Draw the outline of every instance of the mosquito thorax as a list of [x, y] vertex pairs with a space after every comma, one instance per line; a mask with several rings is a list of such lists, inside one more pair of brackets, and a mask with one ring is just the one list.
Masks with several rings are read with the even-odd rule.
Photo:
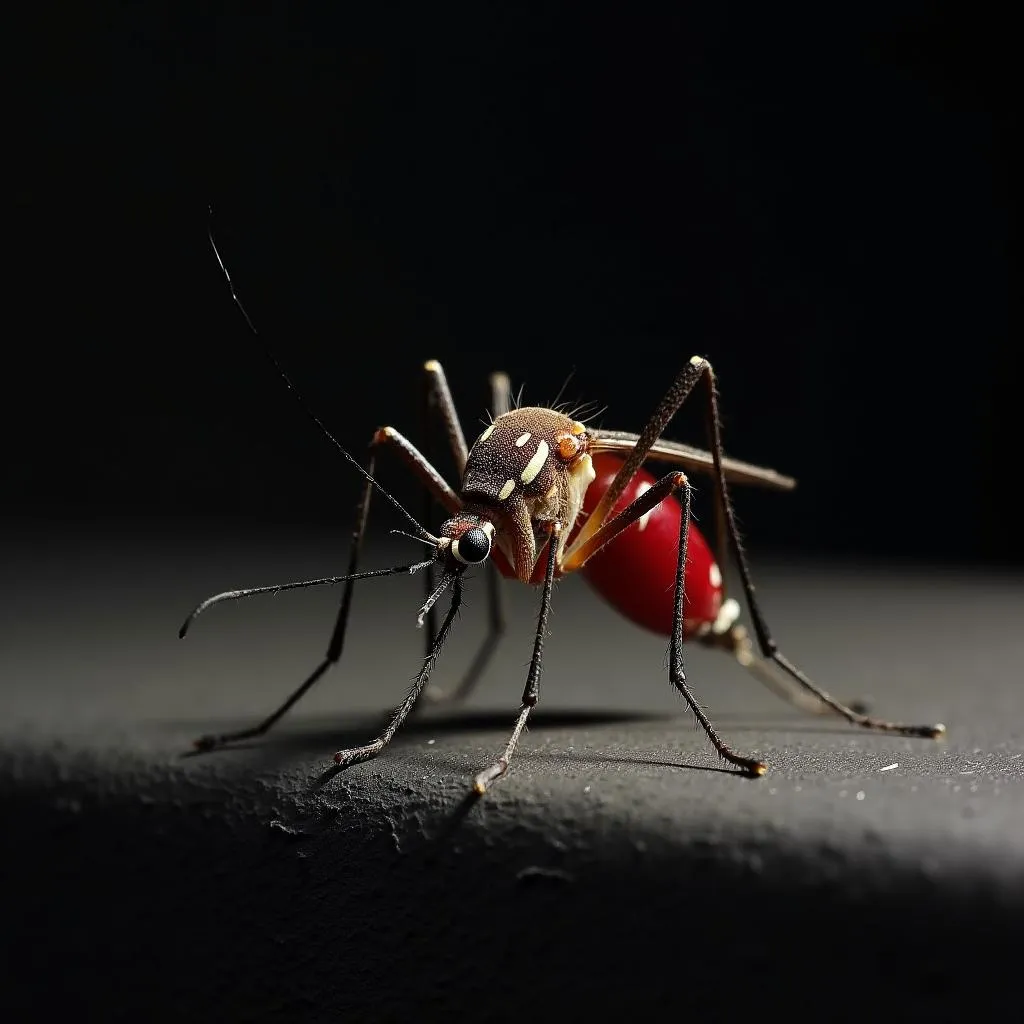
[[539, 407], [523, 407], [498, 416], [479, 436], [470, 450], [463, 478], [463, 494], [501, 505], [515, 495], [529, 499], [543, 496], [555, 485], [557, 476], [588, 449], [588, 441], [584, 425], [555, 410]]
[[545, 537], [544, 524], [558, 520], [564, 527], [559, 544], [558, 559], [582, 506], [583, 497], [595, 475], [589, 450], [590, 444], [585, 425], [551, 408], [524, 407], [499, 415], [479, 436], [470, 449], [462, 481], [461, 495], [469, 511], [494, 518], [498, 525], [498, 544], [520, 580], [529, 581]]

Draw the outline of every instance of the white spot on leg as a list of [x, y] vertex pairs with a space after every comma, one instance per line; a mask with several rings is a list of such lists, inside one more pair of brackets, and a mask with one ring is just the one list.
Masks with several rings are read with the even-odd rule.
[[690, 364], [696, 366], [702, 365], [705, 361], [702, 356], [696, 355], [690, 359]]
[[[646, 529], [650, 516], [654, 510], [653, 508], [642, 515], [637, 522], [638, 531], [642, 531]], [[644, 481], [638, 486], [636, 498], [640, 497], [650, 489], [652, 485], [648, 482]]]
[[716, 562], [712, 562], [709, 571], [709, 579], [713, 588], [717, 589], [721, 587], [723, 580], [721, 572]]
[[741, 610], [739, 603], [734, 599], [730, 598], [723, 602], [718, 615], [711, 629], [714, 634], [723, 634], [731, 629], [740, 616]]
[[514, 443], [516, 447], [522, 447], [532, 436], [530, 432], [525, 432], [517, 438]]
[[535, 479], [544, 466], [547, 460], [549, 452], [549, 447], [546, 441], [540, 440], [536, 451], [527, 464], [520, 475], [520, 479], [523, 484], [527, 485]]
[[498, 501], [504, 501], [511, 495], [515, 488], [515, 481], [511, 479], [508, 479], [503, 486], [498, 496]]

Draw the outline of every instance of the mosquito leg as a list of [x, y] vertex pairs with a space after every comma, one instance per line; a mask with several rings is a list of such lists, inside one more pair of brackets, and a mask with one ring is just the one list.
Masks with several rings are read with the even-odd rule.
[[690, 486], [685, 475], [678, 471], [669, 474], [659, 480], [620, 513], [608, 521], [581, 546], [576, 548], [569, 559], [563, 560], [563, 573], [581, 568], [586, 561], [652, 509], [671, 496], [679, 495], [682, 507], [677, 564], [674, 589], [673, 626], [670, 644], [670, 680], [686, 700], [721, 757], [752, 775], [762, 775], [766, 768], [760, 761], [739, 755], [723, 742], [701, 706], [697, 702], [686, 681], [683, 653], [685, 563], [690, 515]]
[[[421, 419], [422, 423], [422, 450], [426, 459], [432, 463], [434, 459], [433, 431], [432, 416], [436, 400], [436, 377], [430, 370], [433, 360], [425, 364], [426, 375], [425, 386], [422, 390]], [[433, 647], [437, 631], [437, 609], [431, 605], [425, 618], [424, 632], [425, 658]], [[435, 501], [429, 489], [424, 489], [421, 521], [425, 524], [430, 523], [434, 512]], [[434, 567], [430, 566], [424, 573], [424, 598], [429, 598], [437, 584]]]
[[510, 411], [512, 407], [510, 378], [503, 372], [495, 372], [490, 375], [490, 382], [492, 399], [491, 403], [492, 417], [496, 418]]
[[670, 680], [683, 696], [721, 757], [755, 777], [763, 775], [767, 767], [758, 760], [737, 754], [722, 740], [687, 684], [683, 656], [685, 567], [691, 499], [690, 487], [683, 474], [675, 473], [676, 483], [674, 490], [680, 494], [682, 507], [680, 526], [674, 596], [672, 636], [670, 642]]
[[[659, 439], [665, 427], [685, 401], [700, 378], [691, 361], [676, 377], [630, 451], [625, 454], [624, 463], [569, 547], [565, 557], [570, 559], [577, 550], [584, 547], [609, 518], [618, 499], [645, 461], [651, 449]], [[719, 461], [716, 455], [714, 465], [718, 467]]]
[[[424, 364], [425, 380], [422, 409], [424, 453], [429, 461], [433, 461], [433, 421], [435, 414], [441, 416], [451, 452], [456, 464], [456, 471], [461, 479], [468, 456], [468, 448], [443, 367], [437, 360], [429, 360]], [[425, 619], [424, 640], [426, 657], [433, 648], [437, 632], [437, 610], [431, 603]], [[429, 523], [434, 513], [434, 497], [429, 488], [424, 492], [423, 523]], [[436, 586], [435, 570], [431, 566], [424, 574], [424, 593], [426, 599], [432, 594]], [[428, 686], [426, 696], [431, 698], [433, 688]]]
[[532, 656], [519, 714], [504, 753], [493, 764], [476, 775], [472, 787], [477, 794], [483, 795], [492, 783], [506, 774], [512, 757], [532, 711], [538, 702], [542, 667], [543, 646], [546, 635], [558, 548], [558, 537], [562, 530], [562, 524], [556, 521], [549, 524], [550, 537], [546, 570]]
[[[746, 628], [737, 623], [725, 628], [716, 623], [709, 631], [699, 633], [694, 639], [703, 646], [727, 652], [755, 679], [778, 697], [803, 712], [817, 715], [834, 714], [833, 709], [809, 692], [775, 665], [755, 652], [753, 642]], [[721, 615], [729, 611], [729, 621], [733, 622], [739, 613], [739, 605], [734, 599], [723, 602]], [[848, 703], [855, 712], [866, 713], [868, 709], [862, 700]]]
[[456, 469], [460, 477], [464, 470], [468, 456], [468, 448], [465, 436], [459, 421], [456, 408], [441, 364], [435, 360], [429, 360], [424, 367], [427, 377], [427, 388], [429, 408], [438, 412], [443, 420], [450, 447], [456, 462]]
[[731, 548], [738, 565], [759, 645], [767, 661], [782, 670], [803, 689], [850, 722], [868, 728], [898, 732], [907, 735], [934, 738], [945, 734], [943, 725], [904, 725], [870, 717], [843, 704], [820, 689], [779, 651], [770, 634], [756, 599], [747, 561], [743, 550], [728, 493], [726, 479], [727, 464], [723, 452], [714, 377], [710, 362], [695, 355], [676, 377], [626, 457], [624, 464], [567, 551], [564, 560], [569, 564], [607, 520], [616, 502], [659, 439], [665, 427], [699, 382], [704, 381], [708, 399], [707, 418], [718, 498], [717, 513], [722, 518]]
[[620, 534], [657, 506], [669, 496], [680, 491], [687, 491], [688, 485], [686, 475], [677, 471], [660, 479], [617, 515], [608, 521], [582, 545], [575, 545], [570, 555], [563, 558], [562, 571], [565, 575], [583, 567], [587, 561], [615, 539]]
[[[713, 623], [706, 623], [693, 635], [693, 640], [704, 647], [725, 652], [732, 655], [740, 666], [775, 695], [803, 712], [813, 714], [833, 714], [832, 709], [825, 705], [775, 666], [755, 652], [753, 642], [745, 626], [737, 622], [741, 612], [739, 603], [734, 598], [727, 598], [721, 603], [717, 620]], [[723, 535], [717, 539], [721, 542], [727, 540], [723, 527]], [[721, 555], [717, 557], [718, 564], [724, 564]], [[854, 710], [866, 710], [856, 706]]]
[[[732, 654], [738, 663], [755, 679], [775, 695], [801, 711], [811, 714], [832, 714], [832, 710], [790, 678], [775, 666], [755, 653], [752, 640], [744, 625], [736, 624], [721, 634], [709, 633], [697, 637], [698, 642], [707, 647], [726, 651]], [[740, 606], [731, 600], [723, 604], [723, 609], [729, 604], [738, 615]]]
[[[263, 736], [287, 713], [342, 655], [355, 581], [350, 579], [345, 585], [338, 614], [325, 657], [279, 707], [255, 726], [228, 733], [201, 736], [194, 744], [199, 751], [208, 751], [232, 742]], [[394, 449], [439, 501], [455, 512], [461, 507], [459, 499], [434, 467], [398, 432], [389, 426], [377, 431], [371, 443], [366, 468], [369, 475], [374, 476], [377, 449], [382, 447]], [[357, 571], [368, 518], [373, 486], [368, 478], [364, 483], [356, 510], [349, 561], [346, 575], [354, 575]]]
[[[440, 691], [433, 683], [425, 692], [424, 699], [436, 705], [457, 703], [467, 698], [482, 677], [494, 654], [505, 631], [500, 573], [490, 560], [486, 568], [487, 578], [487, 632], [471, 663], [460, 682], [449, 692]], [[511, 410], [511, 394], [509, 378], [506, 374], [498, 372], [490, 375], [492, 419]], [[454, 418], [454, 406], [448, 417]]]
[[831, 709], [824, 704], [816, 697], [797, 685], [790, 677], [779, 672], [770, 661], [754, 656], [751, 651], [745, 654], [737, 654], [737, 661], [758, 681], [778, 697], [800, 710], [810, 714], [831, 713]]
[[[433, 461], [432, 444], [434, 415], [440, 415], [460, 480], [468, 457], [468, 448], [443, 367], [437, 360], [429, 360], [424, 364], [425, 384], [423, 391], [422, 417], [424, 429], [424, 451], [429, 461]], [[426, 617], [424, 636], [426, 655], [433, 647], [437, 626], [436, 610], [432, 605]], [[433, 496], [428, 489], [424, 495], [424, 510], [423, 522], [429, 523], [434, 513]], [[425, 597], [429, 597], [436, 585], [435, 575], [432, 568], [424, 574]]]
[[918, 737], [937, 738], [945, 734], [944, 724], [918, 725], [891, 722], [862, 714], [837, 700], [816, 685], [778, 650], [757, 600], [748, 563], [739, 534], [721, 462], [722, 458], [721, 428], [714, 374], [710, 362], [694, 355], [682, 376], [692, 379], [686, 394], [698, 379], [704, 381], [707, 399], [706, 416], [715, 468], [718, 499], [733, 555], [736, 561], [760, 649], [767, 660], [782, 670], [806, 691], [851, 723], [867, 728]]
[[424, 700], [429, 701], [434, 705], [447, 705], [459, 703], [468, 697], [480, 680], [489, 664], [504, 634], [506, 627], [502, 607], [500, 574], [491, 563], [487, 568], [487, 610], [488, 614], [487, 631], [474, 657], [459, 683], [449, 691], [442, 691], [432, 684], [424, 695]]
[[452, 574], [453, 592], [448, 611], [438, 632], [433, 646], [427, 655], [413, 685], [404, 701], [395, 709], [386, 727], [379, 736], [366, 745], [334, 752], [334, 762], [344, 768], [369, 760], [378, 755], [390, 741], [412, 710], [427, 684], [432, 670], [442, 647], [447, 639], [462, 602], [462, 573]]

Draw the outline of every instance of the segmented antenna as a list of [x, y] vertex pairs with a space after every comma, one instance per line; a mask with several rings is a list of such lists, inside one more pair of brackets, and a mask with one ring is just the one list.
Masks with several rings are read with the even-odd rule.
[[439, 539], [430, 533], [403, 507], [399, 501], [376, 480], [346, 449], [307, 404], [272, 352], [264, 343], [262, 337], [256, 330], [235, 289], [232, 279], [220, 254], [212, 233], [212, 205], [209, 209], [208, 237], [219, 266], [226, 279], [232, 299], [240, 311], [250, 331], [257, 340], [261, 349], [296, 400], [303, 411], [330, 442], [357, 470], [369, 482], [400, 512], [416, 531], [417, 537], [433, 545], [438, 545]]

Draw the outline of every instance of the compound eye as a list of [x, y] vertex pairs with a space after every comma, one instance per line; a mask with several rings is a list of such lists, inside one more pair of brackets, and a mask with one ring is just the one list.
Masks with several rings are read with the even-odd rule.
[[491, 548], [491, 538], [488, 532], [480, 527], [472, 527], [455, 540], [452, 545], [452, 552], [457, 560], [466, 564], [475, 564], [484, 561], [489, 555]]

